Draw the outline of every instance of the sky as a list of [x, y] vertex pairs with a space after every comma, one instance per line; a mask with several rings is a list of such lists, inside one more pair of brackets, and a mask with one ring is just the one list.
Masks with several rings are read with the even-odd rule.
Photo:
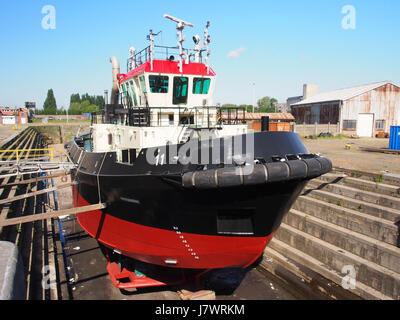
[[[254, 104], [256, 100], [266, 96], [274, 97], [284, 103], [288, 97], [302, 95], [303, 83], [317, 83], [320, 92], [388, 80], [400, 83], [400, 18], [400, 0], [304, 0], [300, 1], [290, 0], [204, 0], [200, 1], [152, 0], [79, 0], [0, 0], [0, 106], [22, 106], [25, 101], [34, 101], [41, 109], [48, 89], [53, 88], [58, 107], [68, 108], [70, 95], [74, 93], [100, 95], [112, 87], [112, 71], [109, 57], [116, 56], [120, 59], [121, 72], [126, 72], [126, 61], [131, 45], [140, 50], [148, 45], [146, 37], [150, 29], [163, 32], [156, 39], [156, 44], [176, 46], [175, 23], [162, 17], [166, 13], [194, 24], [194, 28], [186, 27], [184, 47], [193, 48], [192, 35], [197, 34], [202, 36], [206, 21], [210, 21], [211, 51], [210, 64], [217, 75], [214, 103]], [[49, 5], [55, 9], [55, 19], [48, 20], [50, 11], [44, 10]]]

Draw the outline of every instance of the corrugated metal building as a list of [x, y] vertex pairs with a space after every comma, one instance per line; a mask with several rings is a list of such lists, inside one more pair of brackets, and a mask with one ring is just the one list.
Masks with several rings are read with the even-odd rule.
[[314, 124], [314, 123], [325, 124], [339, 124], [342, 133], [368, 137], [376, 136], [380, 132], [389, 133], [391, 125], [400, 125], [400, 87], [389, 81], [385, 81], [376, 83], [322, 93], [317, 93], [317, 85], [304, 85], [303, 89], [304, 95], [301, 101], [291, 105], [291, 109], [297, 123]]

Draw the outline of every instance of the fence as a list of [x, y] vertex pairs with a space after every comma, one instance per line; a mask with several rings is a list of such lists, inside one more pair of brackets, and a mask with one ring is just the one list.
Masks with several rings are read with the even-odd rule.
[[341, 132], [340, 131], [339, 123], [335, 124], [320, 124], [317, 123], [313, 124], [293, 124], [292, 129], [293, 132], [297, 133], [301, 136], [318, 135], [321, 133], [328, 133], [328, 132], [334, 135], [335, 135]]

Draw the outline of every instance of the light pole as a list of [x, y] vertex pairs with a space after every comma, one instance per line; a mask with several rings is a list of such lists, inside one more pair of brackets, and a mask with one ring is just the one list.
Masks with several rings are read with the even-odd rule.
[[252, 83], [253, 87], [253, 101], [252, 105], [253, 105], [252, 111], [254, 114], [255, 102], [255, 83]]

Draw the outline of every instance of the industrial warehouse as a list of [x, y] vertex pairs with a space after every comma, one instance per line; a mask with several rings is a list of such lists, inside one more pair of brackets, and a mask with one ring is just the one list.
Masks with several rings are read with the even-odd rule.
[[400, 87], [389, 81], [384, 81], [371, 84], [326, 92], [318, 93], [318, 86], [313, 84], [305, 84], [303, 88], [303, 96], [299, 98], [298, 102], [291, 104], [292, 113], [298, 124], [338, 124], [339, 128], [339, 132], [349, 135], [356, 135], [362, 137], [375, 137], [382, 133], [390, 133], [390, 127], [400, 125]]

